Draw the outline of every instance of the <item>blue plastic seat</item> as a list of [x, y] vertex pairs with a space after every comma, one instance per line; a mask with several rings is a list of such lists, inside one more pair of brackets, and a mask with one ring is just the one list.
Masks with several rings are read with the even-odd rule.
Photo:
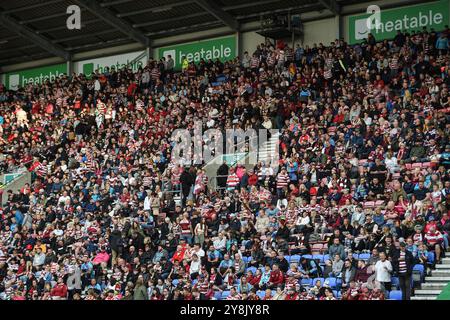
[[214, 295], [215, 299], [217, 300], [221, 300], [222, 298], [222, 293], [220, 291], [216, 291]]
[[324, 278], [314, 278], [313, 280], [313, 284], [311, 285], [315, 285], [318, 280], [322, 281], [321, 282], [322, 287], [324, 283]]
[[330, 260], [330, 258], [329, 254], [325, 254], [323, 257], [324, 263], [326, 260]]
[[329, 285], [332, 289], [336, 289], [337, 285], [337, 278], [331, 277], [327, 278], [326, 277], [325, 281], [328, 281]]
[[302, 257], [306, 259], [313, 259], [313, 256], [309, 254], [304, 255]]
[[319, 260], [319, 263], [323, 263], [324, 262], [323, 258], [324, 260], [324, 256], [320, 254], [316, 255], [313, 255], [313, 259], [315, 260]]
[[391, 277], [391, 285], [397, 288], [398, 290], [399, 286], [399, 278], [397, 277]]
[[300, 284], [304, 286], [313, 286], [313, 279], [309, 279], [311, 278], [307, 279], [301, 279]]
[[361, 253], [363, 254], [359, 254], [358, 258], [359, 260], [363, 260], [367, 261], [370, 257], [371, 255], [368, 253]]
[[256, 293], [260, 299], [263, 299], [265, 295], [265, 291], [261, 290], [257, 291]]
[[340, 278], [336, 278], [336, 289], [340, 290], [342, 286], [342, 279]]
[[230, 295], [230, 291], [226, 290], [228, 291], [223, 291], [221, 296], [222, 300], [224, 300]]
[[422, 277], [423, 277], [425, 270], [424, 266], [421, 264], [416, 264], [415, 266], [414, 264], [413, 271], [417, 271], [420, 272], [421, 276]]
[[429, 253], [428, 251], [427, 262], [430, 265], [434, 265], [435, 259], [435, 253], [430, 251]]
[[290, 262], [291, 264], [291, 256], [290, 255], [286, 255], [285, 258], [289, 264]]
[[255, 267], [249, 267], [245, 269], [247, 270], [245, 271], [251, 271], [253, 274], [254, 276], [256, 274], [257, 268]]
[[299, 255], [292, 255], [290, 258], [290, 262], [293, 263], [299, 263], [301, 256]]
[[389, 299], [392, 300], [402, 300], [402, 291], [398, 290], [394, 290], [390, 291], [389, 295]]
[[333, 290], [333, 295], [334, 293], [335, 298], [341, 298], [341, 291], [339, 290]]
[[226, 80], [226, 79], [225, 75], [220, 75], [215, 79], [218, 81], [222, 81], [222, 82]]

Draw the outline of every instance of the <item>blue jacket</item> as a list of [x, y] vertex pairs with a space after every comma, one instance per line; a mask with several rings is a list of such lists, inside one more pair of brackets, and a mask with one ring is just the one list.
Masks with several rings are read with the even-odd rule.
[[448, 47], [448, 39], [445, 37], [439, 37], [436, 42], [436, 49], [441, 50], [446, 50]]

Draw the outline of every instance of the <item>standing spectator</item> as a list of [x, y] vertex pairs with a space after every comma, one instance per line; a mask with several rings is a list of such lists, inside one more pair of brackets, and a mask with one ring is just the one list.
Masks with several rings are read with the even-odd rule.
[[379, 252], [380, 260], [376, 262], [375, 266], [375, 270], [376, 280], [380, 285], [383, 292], [386, 296], [386, 292], [391, 290], [391, 274], [393, 270], [393, 269], [392, 265], [390, 261], [386, 259], [386, 254], [383, 252]]
[[411, 285], [412, 271], [414, 263], [414, 258], [411, 252], [406, 249], [407, 244], [404, 242], [400, 242], [400, 248], [393, 257], [394, 270], [398, 273], [400, 288], [402, 292], [402, 300], [410, 300], [411, 292]]

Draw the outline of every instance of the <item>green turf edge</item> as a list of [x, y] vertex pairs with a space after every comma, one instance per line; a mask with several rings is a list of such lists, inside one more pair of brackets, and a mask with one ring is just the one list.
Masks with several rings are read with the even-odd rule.
[[443, 289], [442, 291], [437, 298], [437, 300], [450, 300], [450, 283], [448, 283]]

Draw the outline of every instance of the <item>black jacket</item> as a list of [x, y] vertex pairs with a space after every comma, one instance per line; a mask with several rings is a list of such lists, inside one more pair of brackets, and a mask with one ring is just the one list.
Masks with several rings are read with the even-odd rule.
[[[411, 252], [407, 250], [405, 250], [405, 258], [406, 266], [407, 272], [406, 270], [406, 275], [410, 276], [412, 274], [412, 270], [414, 265], [414, 258]], [[399, 265], [400, 251], [398, 248], [394, 253], [392, 257], [392, 261], [394, 272], [395, 270], [398, 274], [399, 269]]]

